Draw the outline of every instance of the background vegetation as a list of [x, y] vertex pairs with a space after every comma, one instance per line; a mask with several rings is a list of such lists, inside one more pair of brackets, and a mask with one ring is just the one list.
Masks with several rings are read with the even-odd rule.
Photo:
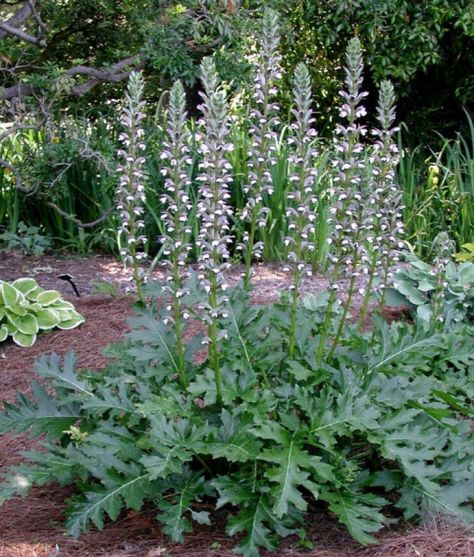
[[[27, 226], [40, 226], [43, 234], [54, 239], [56, 247], [84, 252], [93, 250], [114, 251], [114, 220], [112, 211], [115, 180], [119, 99], [131, 70], [142, 69], [146, 79], [145, 95], [149, 106], [147, 130], [149, 188], [159, 195], [163, 182], [158, 170], [161, 129], [167, 103], [165, 92], [178, 77], [185, 87], [190, 115], [197, 115], [200, 64], [205, 55], [214, 57], [222, 77], [236, 93], [231, 111], [242, 122], [244, 101], [251, 92], [251, 63], [256, 53], [256, 33], [264, 6], [276, 7], [281, 16], [283, 82], [278, 99], [285, 112], [291, 109], [291, 77], [298, 62], [305, 62], [311, 74], [319, 134], [330, 138], [336, 122], [345, 45], [352, 36], [358, 35], [365, 53], [364, 87], [375, 100], [376, 84], [389, 77], [395, 84], [398, 121], [403, 123], [400, 135], [401, 159], [398, 178], [405, 193], [405, 221], [410, 242], [418, 254], [429, 255], [434, 237], [447, 226], [458, 247], [472, 241], [474, 175], [472, 117], [474, 106], [474, 8], [470, 0], [418, 2], [414, 0], [328, 0], [320, 1], [198, 0], [84, 1], [79, 4], [54, 0], [33, 1], [1, 5], [0, 30], [2, 64], [0, 158], [4, 162], [0, 180], [0, 225], [17, 234], [20, 221]], [[277, 226], [284, 207], [287, 165], [283, 152], [278, 175], [273, 177], [277, 186], [271, 231], [265, 257], [279, 257], [282, 250]], [[146, 231], [152, 250], [159, 230], [157, 195], [150, 195]], [[239, 128], [231, 138], [237, 147], [233, 161], [234, 169], [245, 169], [246, 130]], [[237, 182], [232, 194], [235, 207], [242, 203]], [[78, 223], [93, 223], [106, 213], [97, 225], [78, 227]], [[436, 165], [440, 173], [435, 175], [429, 165]]]

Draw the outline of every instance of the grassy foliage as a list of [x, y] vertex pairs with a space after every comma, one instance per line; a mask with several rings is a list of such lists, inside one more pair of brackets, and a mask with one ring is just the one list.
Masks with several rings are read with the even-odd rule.
[[404, 193], [403, 201], [405, 206], [404, 219], [407, 232], [407, 239], [419, 256], [430, 256], [433, 252], [433, 242], [440, 232], [447, 231], [460, 250], [460, 245], [472, 242], [474, 226], [474, 124], [468, 115], [470, 135], [463, 136], [459, 133], [455, 139], [443, 139], [443, 145], [439, 151], [428, 154], [421, 146], [411, 151], [401, 147], [401, 157], [398, 176], [400, 185]]

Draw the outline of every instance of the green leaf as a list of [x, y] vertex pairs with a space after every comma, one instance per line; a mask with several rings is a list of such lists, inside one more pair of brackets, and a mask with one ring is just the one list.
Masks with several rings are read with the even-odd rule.
[[32, 315], [27, 315], [18, 318], [15, 323], [19, 332], [29, 336], [36, 335], [39, 329], [38, 322], [36, 318]]
[[386, 518], [380, 511], [383, 506], [389, 502], [384, 499], [368, 493], [365, 494], [354, 491], [335, 491], [335, 492], [324, 490], [321, 495], [321, 498], [328, 502], [330, 510], [337, 516], [338, 520], [346, 526], [353, 537], [362, 544], [365, 545], [378, 542], [378, 540], [371, 534], [381, 529], [387, 520]]
[[437, 513], [450, 515], [464, 520], [471, 524], [474, 522], [474, 512], [471, 504], [474, 500], [474, 479], [470, 478], [450, 485], [446, 485], [436, 492], [436, 494], [423, 492], [428, 501], [430, 508]]
[[19, 393], [16, 404], [4, 403], [5, 410], [0, 414], [0, 433], [19, 433], [30, 430], [33, 437], [46, 432], [50, 437], [61, 437], [63, 431], [69, 428], [71, 424], [81, 417], [78, 409], [76, 405], [61, 406], [56, 403], [53, 397], [49, 395], [45, 389], [37, 383], [33, 381], [32, 386], [33, 398], [31, 400]]
[[7, 326], [5, 324], [1, 324], [3, 325], [0, 325], [0, 342], [1, 342], [5, 341], [9, 334]]
[[135, 316], [126, 320], [133, 330], [126, 336], [134, 342], [133, 348], [129, 349], [128, 353], [133, 356], [139, 361], [147, 361], [152, 360], [159, 361], [163, 366], [168, 365], [172, 368], [174, 372], [179, 373], [179, 369], [174, 354], [174, 337], [168, 330], [162, 319], [157, 318], [152, 309], [140, 309]]
[[188, 470], [184, 475], [178, 477], [172, 488], [172, 494], [158, 501], [158, 508], [162, 511], [158, 518], [164, 527], [163, 530], [173, 541], [182, 543], [184, 540], [184, 534], [192, 531], [191, 521], [185, 515], [189, 512], [192, 518], [202, 524], [210, 524], [208, 513], [202, 512], [196, 512], [191, 508], [191, 504], [195, 501], [199, 501], [206, 492], [206, 479], [199, 473], [192, 473]]
[[[272, 430], [272, 437], [277, 444], [274, 448], [264, 450], [257, 459], [277, 465], [265, 471], [265, 477], [277, 485], [271, 488], [270, 492], [274, 498], [273, 512], [279, 519], [287, 514], [290, 505], [294, 505], [298, 509], [304, 512], [307, 508], [307, 503], [303, 498], [300, 488], [306, 488], [317, 500], [319, 491], [318, 486], [311, 480], [309, 471], [313, 472], [317, 471], [319, 466], [326, 469], [325, 465], [321, 465], [321, 459], [310, 454], [302, 448], [304, 442], [296, 434], [292, 434], [277, 424], [269, 424]], [[255, 427], [250, 430], [253, 435], [268, 438], [269, 430], [264, 427]]]
[[63, 363], [61, 366], [61, 361], [58, 355], [54, 353], [48, 356], [42, 356], [35, 362], [34, 369], [35, 373], [50, 380], [61, 400], [68, 400], [72, 399], [76, 402], [80, 400], [94, 400], [96, 397], [93, 391], [93, 388], [88, 381], [79, 378], [76, 372], [76, 358], [73, 352], [67, 352], [63, 359]]
[[142, 457], [140, 461], [146, 468], [151, 479], [164, 478], [172, 474], [180, 474], [183, 470], [184, 464], [192, 459], [195, 453], [205, 449], [204, 441], [207, 431], [206, 426], [198, 427], [193, 425], [186, 419], [169, 420], [164, 416], [149, 418], [152, 425], [150, 433], [150, 443], [153, 448], [153, 454]]
[[148, 474], [142, 474], [135, 477], [125, 478], [108, 488], [87, 492], [84, 501], [74, 503], [71, 507], [70, 515], [66, 523], [69, 533], [75, 537], [79, 536], [81, 532], [87, 532], [89, 528], [90, 521], [99, 529], [103, 529], [105, 516], [108, 515], [111, 520], [115, 520], [118, 516], [121, 510], [126, 506], [138, 511], [142, 506], [147, 493], [147, 487], [149, 484], [149, 479]]
[[206, 442], [202, 447], [203, 454], [208, 454], [216, 458], [224, 458], [230, 462], [242, 462], [253, 461], [257, 456], [261, 448], [262, 444], [247, 433], [247, 423], [238, 418], [234, 418], [229, 411], [223, 409], [221, 413], [222, 426], [220, 427], [216, 436], [211, 440]]
[[407, 298], [397, 290], [391, 287], [387, 287], [385, 295], [385, 305], [391, 307], [396, 307], [400, 306], [407, 305]]
[[235, 552], [246, 557], [259, 557], [261, 547], [269, 551], [274, 550], [277, 544], [277, 538], [274, 531], [278, 528], [278, 520], [273, 514], [271, 508], [272, 506], [268, 494], [260, 491], [247, 484], [226, 476], [222, 476], [213, 481], [213, 485], [218, 490], [219, 496], [217, 508], [221, 508], [225, 505], [231, 504], [239, 508], [238, 512], [228, 520], [226, 531], [230, 537], [243, 532], [243, 537], [238, 545], [234, 548]]
[[36, 280], [31, 278], [20, 278], [13, 281], [12, 286], [14, 287], [27, 297], [29, 293], [31, 293], [34, 289], [38, 288], [38, 284]]
[[370, 350], [368, 356], [368, 361], [367, 374], [390, 370], [392, 366], [396, 365], [399, 367], [404, 364], [408, 363], [414, 366], [422, 362], [426, 365], [428, 360], [441, 352], [443, 340], [441, 335], [430, 332], [425, 332], [422, 328], [414, 329], [407, 325], [396, 323], [389, 325], [379, 319], [375, 319], [374, 322], [381, 339], [376, 349], [378, 351]]
[[[437, 480], [443, 473], [436, 465], [436, 458], [442, 455], [448, 436], [448, 430], [432, 426], [432, 422], [422, 415], [418, 414], [404, 425], [399, 422], [393, 422], [390, 418], [385, 422], [381, 422], [380, 429], [372, 433], [370, 439], [378, 438], [382, 448], [382, 454], [386, 458], [398, 461], [406, 476], [415, 479], [425, 490], [433, 492], [438, 489]], [[408, 417], [408, 412], [404, 412]]]
[[422, 304], [417, 307], [417, 315], [419, 319], [428, 323], [431, 321], [432, 317], [432, 308], [430, 304]]
[[13, 307], [17, 305], [21, 299], [25, 299], [22, 293], [14, 287], [6, 282], [2, 282], [0, 286], [3, 299], [6, 306]]
[[30, 335], [23, 333], [19, 331], [14, 332], [14, 333], [12, 337], [14, 342], [18, 345], [22, 347], [27, 348], [32, 347], [35, 342], [37, 337], [35, 333]]
[[474, 416], [474, 409], [470, 407], [465, 406], [460, 400], [453, 396], [449, 393], [443, 391], [437, 390], [433, 390], [432, 394], [456, 410], [468, 416]]
[[195, 379], [188, 387], [188, 392], [195, 397], [202, 397], [206, 406], [215, 404], [217, 397], [217, 391], [215, 383], [214, 374], [212, 370], [207, 367], [202, 374], [197, 375]]
[[404, 281], [396, 281], [396, 287], [398, 291], [406, 297], [409, 302], [415, 305], [419, 305], [425, 303], [426, 299], [420, 291], [414, 286], [408, 282]]
[[58, 313], [54, 310], [50, 308], [44, 308], [46, 309], [41, 309], [37, 311], [36, 316], [37, 321], [40, 329], [44, 330], [48, 330], [54, 328], [59, 324], [60, 320]]
[[61, 298], [60, 292], [53, 290], [44, 290], [36, 296], [35, 301], [43, 306], [48, 306], [52, 304]]
[[313, 376], [315, 372], [305, 367], [298, 362], [294, 361], [289, 361], [288, 363], [289, 373], [294, 376], [297, 381], [304, 381]]
[[12, 282], [12, 286], [13, 286], [23, 294], [26, 296], [36, 288], [38, 288], [38, 284], [35, 279], [29, 278], [19, 278]]
[[[82, 324], [85, 320], [78, 312], [69, 310], [67, 312], [67, 319], [61, 318], [60, 323], [56, 326], [60, 329], [65, 330], [69, 330], [74, 328]], [[61, 317], [61, 310], [57, 310], [57, 312]]]

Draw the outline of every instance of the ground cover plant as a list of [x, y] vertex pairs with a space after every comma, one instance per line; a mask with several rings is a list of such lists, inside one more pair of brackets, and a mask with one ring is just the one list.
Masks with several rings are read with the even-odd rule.
[[16, 344], [23, 347], [30, 347], [35, 343], [38, 333], [56, 328], [65, 329], [72, 329], [83, 323], [84, 319], [74, 308], [73, 304], [63, 299], [60, 293], [54, 290], [46, 290], [40, 287], [34, 278], [20, 278], [10, 283], [0, 280], [0, 343], [11, 337]]
[[[290, 163], [283, 252], [294, 283], [277, 304], [251, 305], [252, 272], [246, 264], [242, 285], [231, 290], [225, 281], [237, 224], [244, 252], [255, 255], [263, 251], [265, 238], [258, 234], [270, 218], [266, 199], [272, 196], [272, 171], [278, 161], [271, 156], [262, 161], [262, 141], [278, 156], [278, 135], [274, 134], [273, 74], [279, 41], [277, 15], [269, 9], [264, 16], [264, 37], [255, 76], [259, 85], [251, 118], [257, 118], [266, 134], [252, 133], [252, 147], [248, 149], [249, 182], [243, 181], [242, 213], [233, 215], [229, 185], [233, 181], [227, 89], [220, 81], [213, 60], [205, 59], [200, 70], [203, 87], [197, 134], [188, 133], [184, 89], [178, 81], [171, 90], [161, 167], [164, 180], [161, 246], [165, 259], [166, 283], [146, 283], [136, 261], [143, 257], [142, 216], [144, 212], [141, 77], [131, 76], [124, 120], [121, 178], [118, 188], [124, 259], [133, 266], [139, 301], [125, 341], [108, 347], [109, 365], [101, 374], [77, 370], [74, 355], [41, 357], [34, 368], [53, 390], [34, 383], [32, 397], [21, 395], [0, 414], [0, 432], [30, 432], [33, 437], [45, 436], [38, 449], [26, 452], [26, 461], [7, 473], [0, 492], [2, 500], [28, 491], [31, 486], [55, 482], [76, 487], [68, 506], [67, 526], [72, 535], [118, 518], [122, 511], [154, 504], [166, 535], [181, 542], [195, 523], [211, 524], [219, 510], [226, 511], [228, 535], [236, 536], [236, 553], [251, 557], [277, 546], [279, 538], [303, 533], [313, 505], [324, 504], [361, 544], [376, 542], [375, 532], [399, 519], [418, 520], [433, 512], [459, 520], [472, 520], [473, 467], [472, 422], [473, 327], [464, 315], [448, 328], [437, 308], [431, 321], [387, 323], [379, 314], [369, 329], [365, 328], [372, 292], [381, 310], [391, 274], [400, 257], [403, 234], [401, 196], [394, 173], [397, 157], [393, 86], [388, 82], [381, 83], [373, 145], [365, 150], [362, 141], [366, 134], [361, 45], [356, 38], [348, 44], [340, 124], [336, 131], [326, 194], [332, 289], [316, 296], [299, 297], [301, 276], [312, 271], [312, 253], [316, 250], [318, 198], [314, 193], [315, 165], [318, 156], [309, 74], [303, 63], [297, 67], [293, 82], [294, 106], [289, 123]], [[197, 270], [192, 274], [186, 265], [190, 246], [190, 168], [195, 168], [198, 191]], [[360, 274], [367, 275], [362, 307], [354, 323], [349, 318]], [[440, 257], [436, 267], [435, 299], [442, 300], [446, 266]], [[349, 280], [344, 299], [337, 290], [341, 276]], [[197, 141], [198, 161], [190, 157], [190, 140]]]

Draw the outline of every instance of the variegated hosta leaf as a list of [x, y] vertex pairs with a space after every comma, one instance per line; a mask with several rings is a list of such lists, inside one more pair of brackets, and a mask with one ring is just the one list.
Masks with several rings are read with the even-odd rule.
[[62, 299], [60, 293], [54, 290], [43, 290], [33, 278], [19, 278], [11, 284], [0, 281], [0, 342], [6, 340], [8, 336], [12, 336], [14, 342], [23, 347], [31, 347], [37, 339], [37, 334], [43, 330], [50, 330], [56, 327], [66, 330], [74, 328], [84, 322], [84, 318], [75, 310], [73, 304]]

